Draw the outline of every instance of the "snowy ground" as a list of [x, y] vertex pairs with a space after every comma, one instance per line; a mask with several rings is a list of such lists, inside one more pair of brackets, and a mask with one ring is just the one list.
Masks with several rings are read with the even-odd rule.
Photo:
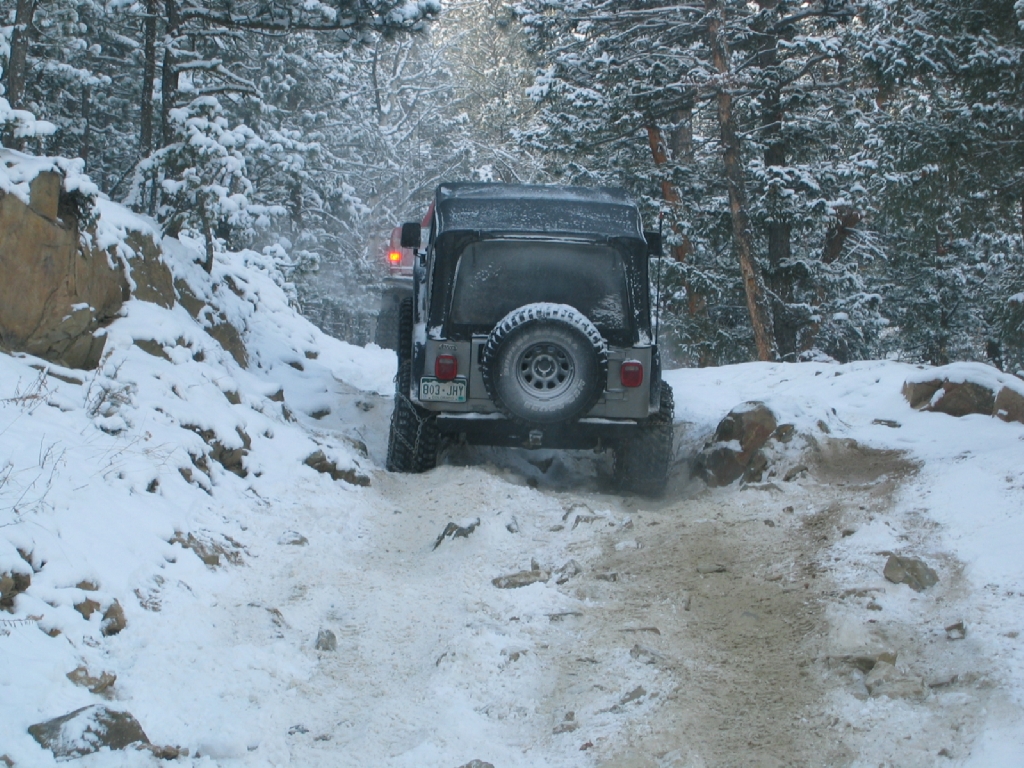
[[[31, 357], [0, 355], [0, 572], [30, 574], [31, 585], [0, 618], [0, 755], [17, 767], [54, 765], [26, 728], [98, 701], [133, 713], [153, 743], [188, 748], [175, 764], [201, 766], [375, 766], [456, 768], [477, 759], [501, 768], [549, 766], [1021, 766], [1024, 744], [1024, 426], [985, 417], [914, 412], [899, 394], [913, 367], [894, 363], [750, 365], [666, 374], [677, 395], [678, 462], [667, 498], [656, 502], [610, 493], [608, 456], [458, 449], [424, 477], [397, 476], [382, 471], [395, 358], [373, 346], [362, 350], [328, 338], [290, 311], [268, 265], [249, 253], [219, 261], [211, 282], [183, 256], [175, 273], [246, 330], [251, 365], [243, 370], [183, 311], [134, 302], [109, 330], [108, 356], [95, 374], [57, 369]], [[687, 462], [732, 406], [762, 399], [797, 430], [792, 442], [772, 448], [773, 476], [756, 485], [709, 490], [688, 478]], [[920, 594], [881, 577], [888, 551], [924, 558], [939, 574], [939, 584]], [[888, 696], [871, 696], [857, 658], [895, 653]], [[167, 764], [144, 751], [89, 754], [78, 763], [102, 768]], [[74, 684], [65, 675], [79, 667], [117, 681], [99, 694]], [[501, 590], [492, 580], [534, 568], [548, 575], [527, 587]], [[214, 460], [212, 443], [227, 451], [245, 449], [243, 478]], [[302, 463], [318, 450], [346, 476], [336, 481]], [[126, 628], [105, 636], [102, 615], [116, 601], [124, 610]], [[449, 522], [471, 526], [470, 535], [436, 541]], [[334, 650], [315, 648], [321, 630], [334, 634]], [[88, 598], [100, 606], [87, 620], [75, 607]], [[944, 628], [962, 620], [965, 638], [951, 640]], [[781, 479], [800, 463], [808, 471]]]

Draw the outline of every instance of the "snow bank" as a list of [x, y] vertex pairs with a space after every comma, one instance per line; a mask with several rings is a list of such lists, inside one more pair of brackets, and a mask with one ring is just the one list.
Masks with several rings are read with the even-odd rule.
[[[129, 628], [154, 625], [164, 584], [187, 584], [201, 602], [209, 584], [225, 578], [203, 561], [234, 557], [244, 524], [240, 509], [289, 496], [297, 486], [324, 487], [357, 498], [365, 490], [317, 472], [303, 463], [316, 450], [353, 479], [372, 469], [359, 438], [335, 415], [323, 422], [336, 428], [329, 432], [315, 428], [345, 397], [361, 391], [386, 392], [393, 386], [394, 354], [374, 347], [360, 349], [324, 335], [291, 308], [273, 260], [253, 252], [219, 254], [211, 276], [195, 263], [202, 258], [197, 242], [164, 240], [164, 258], [175, 277], [206, 305], [195, 320], [180, 303], [169, 309], [132, 299], [106, 330], [107, 342], [99, 368], [93, 372], [65, 369], [27, 355], [0, 354], [0, 573], [31, 577], [29, 589], [13, 598], [12, 613], [0, 613], [0, 749], [19, 766], [52, 764], [52, 758], [27, 735], [27, 727], [94, 702], [96, 697], [64, 676], [80, 665], [100, 673], [113, 647], [129, 656], [148, 642], [147, 632], [131, 631], [108, 637], [103, 615], [115, 603], [122, 608]], [[151, 222], [107, 201], [99, 201], [101, 247], [125, 248], [129, 231], [156, 233]], [[22, 196], [35, 173], [66, 166], [5, 151], [8, 167], [0, 175], [0, 189]], [[239, 330], [248, 348], [250, 365], [243, 369], [209, 332], [226, 320]], [[105, 764], [151, 764], [141, 756], [125, 755]], [[86, 618], [81, 607], [88, 599], [99, 606]], [[166, 678], [178, 677], [180, 670], [163, 669]]]

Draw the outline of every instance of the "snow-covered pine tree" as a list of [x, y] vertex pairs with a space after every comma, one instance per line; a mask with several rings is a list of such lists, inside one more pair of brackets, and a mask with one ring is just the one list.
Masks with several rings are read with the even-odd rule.
[[[644, 0], [628, 2], [526, 0], [520, 7], [548, 61], [533, 90], [546, 104], [536, 139], [579, 179], [601, 167], [603, 178], [616, 180], [652, 197], [654, 180], [673, 190], [681, 203], [671, 205], [676, 240], [673, 301], [680, 313], [668, 323], [682, 343], [683, 358], [704, 364], [750, 356], [750, 329], [765, 325], [750, 302], [758, 268], [765, 270], [775, 318], [773, 339], [757, 344], [761, 358], [773, 341], [785, 360], [823, 353], [846, 359], [868, 354], [880, 323], [877, 298], [867, 291], [861, 275], [861, 260], [873, 255], [857, 232], [868, 169], [860, 163], [856, 94], [847, 94], [846, 57], [852, 8], [842, 4], [712, 2], [699, 6], [669, 6]], [[740, 329], [735, 309], [744, 293], [750, 317]], [[745, 278], [736, 267], [735, 252], [745, 261], [744, 250], [752, 251]], [[650, 149], [665, 147], [664, 158], [655, 171]], [[716, 60], [709, 29], [716, 28], [720, 55]]]
[[946, 0], [916, 0], [912, 2], [875, 2], [865, 15], [861, 57], [870, 74], [878, 108], [871, 113], [871, 154], [878, 168], [876, 226], [886, 234], [886, 248], [891, 256], [882, 287], [894, 326], [888, 340], [893, 354], [938, 364], [961, 359], [984, 359], [1013, 368], [1024, 358], [1017, 305], [1013, 299], [1024, 288], [1022, 268], [1024, 225], [1024, 54], [1023, 6], [1010, 0], [987, 0], [967, 5]]
[[[289, 209], [288, 229], [280, 233], [292, 242], [292, 255], [318, 253], [318, 271], [296, 276], [302, 310], [329, 331], [356, 340], [367, 340], [384, 272], [384, 248], [394, 225], [422, 218], [434, 187], [443, 180], [476, 178], [525, 182], [536, 178], [537, 164], [514, 142], [509, 130], [533, 104], [518, 87], [530, 78], [519, 47], [520, 29], [503, 1], [455, 3], [447, 7], [440, 23], [423, 34], [411, 36], [367, 34], [361, 42], [340, 49], [321, 34], [291, 43], [267, 39], [263, 59], [269, 64], [261, 83], [261, 110], [247, 119], [273, 145], [289, 145], [299, 140], [313, 151], [291, 155], [289, 166], [256, 170], [261, 186], [275, 188]], [[288, 181], [297, 174], [305, 178], [301, 188]], [[495, 55], [480, 57], [487, 45]]]
[[140, 165], [140, 175], [158, 182], [162, 193], [157, 215], [167, 233], [176, 236], [182, 229], [197, 232], [207, 247], [204, 267], [208, 272], [212, 270], [217, 238], [237, 248], [250, 244], [259, 229], [269, 228], [271, 216], [284, 214], [284, 207], [257, 204], [252, 201], [253, 185], [246, 173], [246, 158], [266, 149], [266, 143], [245, 125], [230, 125], [215, 96], [196, 97], [188, 106], [170, 110], [169, 123], [175, 141], [163, 147]]

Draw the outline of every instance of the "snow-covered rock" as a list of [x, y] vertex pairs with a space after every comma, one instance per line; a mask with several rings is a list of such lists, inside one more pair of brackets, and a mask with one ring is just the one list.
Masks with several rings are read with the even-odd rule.
[[1003, 373], [992, 367], [979, 363], [955, 363], [950, 365], [924, 370], [907, 378], [902, 391], [911, 406], [918, 409], [937, 412], [959, 417], [971, 414], [992, 415], [1006, 421], [1024, 422], [1024, 382], [1015, 376]]

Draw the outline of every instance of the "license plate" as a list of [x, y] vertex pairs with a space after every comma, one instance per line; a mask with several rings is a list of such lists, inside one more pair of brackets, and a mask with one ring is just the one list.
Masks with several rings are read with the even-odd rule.
[[430, 377], [423, 377], [420, 381], [420, 401], [436, 401], [462, 403], [467, 401], [467, 383], [465, 378], [459, 378], [449, 381], [443, 381]]

